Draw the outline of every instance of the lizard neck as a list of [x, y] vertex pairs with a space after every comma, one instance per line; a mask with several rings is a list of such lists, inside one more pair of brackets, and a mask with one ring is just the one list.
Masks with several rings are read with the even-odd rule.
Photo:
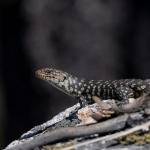
[[86, 80], [84, 79], [80, 79], [74, 76], [69, 76], [68, 78], [64, 83], [64, 87], [63, 89], [61, 88], [62, 91], [67, 94], [71, 96], [76, 98], [80, 98], [84, 92], [84, 87], [86, 84]]
[[84, 92], [84, 85], [86, 85], [86, 80], [85, 79], [81, 79], [77, 78], [72, 80], [73, 82], [74, 83], [70, 84], [70, 94], [74, 96], [76, 98], [80, 98]]
[[82, 88], [85, 82], [85, 81], [84, 79], [80, 79], [75, 76], [70, 75], [68, 74], [66, 78], [63, 82], [59, 82], [55, 83], [50, 80], [47, 80], [50, 84], [64, 93], [75, 98], [80, 98], [82, 96], [83, 88]]
[[86, 103], [91, 103], [92, 101], [92, 96], [95, 95], [95, 89], [96, 87], [95, 82], [96, 81], [92, 80], [78, 79], [74, 85], [73, 83], [71, 90], [72, 88], [72, 92], [71, 94], [76, 98], [77, 98]]

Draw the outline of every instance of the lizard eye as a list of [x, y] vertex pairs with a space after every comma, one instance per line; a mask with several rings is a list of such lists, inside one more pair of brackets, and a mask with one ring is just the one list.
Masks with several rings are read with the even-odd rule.
[[49, 74], [53, 71], [49, 69], [45, 69], [45, 73], [48, 74]]
[[49, 70], [47, 70], [46, 73], [49, 74], [52, 72]]

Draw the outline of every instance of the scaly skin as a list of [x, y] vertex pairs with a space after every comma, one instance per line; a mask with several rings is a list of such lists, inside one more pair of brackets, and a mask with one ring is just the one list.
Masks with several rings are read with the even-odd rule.
[[130, 79], [110, 80], [92, 80], [80, 79], [66, 72], [60, 70], [49, 68], [43, 68], [45, 69], [40, 69], [36, 71], [36, 76], [48, 82], [55, 87], [67, 94], [75, 98], [79, 99], [82, 105], [85, 106], [85, 105], [95, 103], [92, 99], [93, 96], [96, 96], [100, 98], [105, 100], [110, 99], [115, 99], [115, 101], [119, 109], [122, 109], [123, 105], [128, 104], [130, 99], [134, 98], [135, 99], [139, 97], [144, 93], [146, 93], [150, 91], [150, 80], [148, 79], [144, 80], [140, 79]]

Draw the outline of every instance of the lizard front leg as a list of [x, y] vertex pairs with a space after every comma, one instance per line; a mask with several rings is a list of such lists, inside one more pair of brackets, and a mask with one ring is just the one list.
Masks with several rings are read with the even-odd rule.
[[102, 118], [111, 117], [112, 114], [114, 114], [114, 110], [113, 112], [112, 107], [109, 103], [107, 103], [103, 100], [97, 96], [93, 96], [92, 98], [93, 100], [97, 105], [97, 107], [98, 113], [95, 113], [91, 116], [97, 119], [98, 121], [99, 117], [101, 119]]

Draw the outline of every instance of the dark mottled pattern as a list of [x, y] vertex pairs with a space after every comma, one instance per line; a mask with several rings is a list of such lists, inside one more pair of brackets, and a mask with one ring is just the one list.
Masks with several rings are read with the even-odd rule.
[[142, 93], [149, 91], [150, 87], [149, 86], [149, 80], [133, 79], [124, 79], [120, 80], [116, 80], [112, 81], [110, 80], [104, 81], [106, 80], [100, 80], [96, 81], [94, 80], [88, 81], [84, 81], [84, 82], [79, 90], [82, 91], [82, 96], [84, 96], [86, 100], [91, 100], [92, 95], [93, 96], [97, 96], [101, 98], [106, 100], [109, 99], [114, 99], [119, 100], [128, 101], [129, 98], [135, 98], [139, 97]]
[[65, 93], [79, 99], [84, 104], [88, 104], [93, 102], [92, 100], [92, 96], [97, 96], [105, 100], [110, 99], [114, 99], [119, 101], [122, 103], [127, 103], [129, 98], [136, 98], [140, 96], [141, 94], [145, 92], [145, 93], [150, 91], [150, 80], [148, 79], [144, 80], [140, 79], [128, 79], [112, 80], [114, 81], [108, 80], [91, 80], [79, 79], [76, 77], [71, 75], [66, 72], [60, 70], [48, 68], [44, 68], [46, 69], [41, 69], [36, 72], [36, 73], [38, 77], [47, 81], [54, 86]]

